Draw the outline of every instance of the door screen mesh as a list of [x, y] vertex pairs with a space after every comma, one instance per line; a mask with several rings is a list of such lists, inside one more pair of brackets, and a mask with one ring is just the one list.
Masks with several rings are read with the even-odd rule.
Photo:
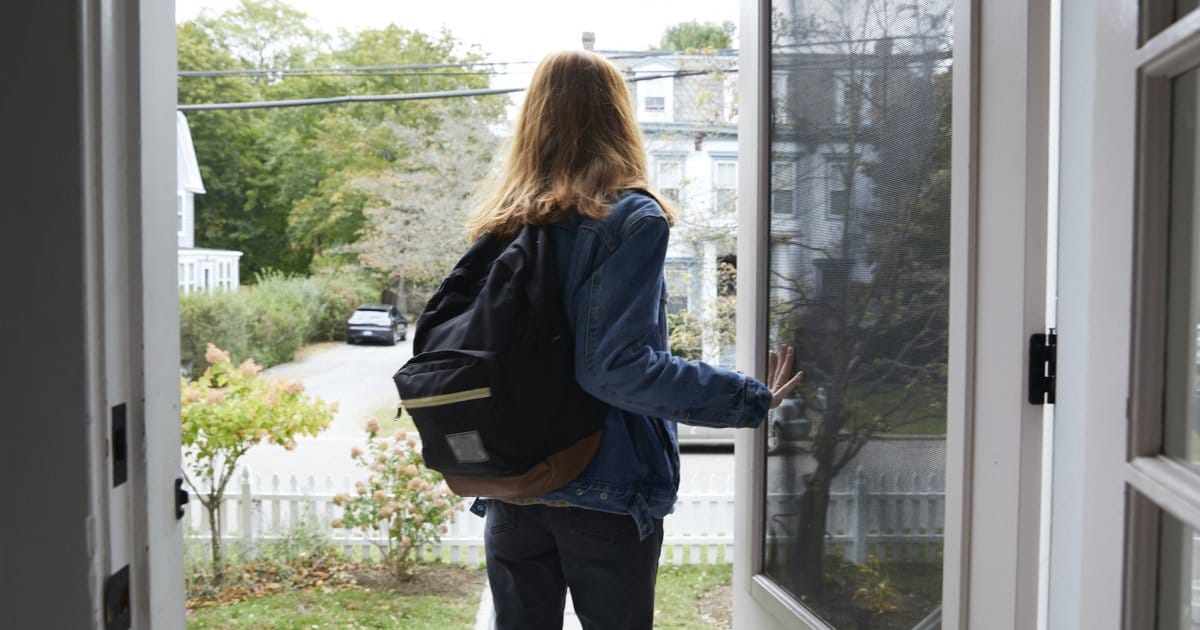
[[772, 0], [771, 68], [770, 328], [773, 345], [792, 344], [807, 378], [797, 394], [772, 413], [768, 431], [763, 559], [765, 573], [836, 628], [936, 628], [941, 596], [944, 495], [949, 247], [952, 13], [948, 0]]

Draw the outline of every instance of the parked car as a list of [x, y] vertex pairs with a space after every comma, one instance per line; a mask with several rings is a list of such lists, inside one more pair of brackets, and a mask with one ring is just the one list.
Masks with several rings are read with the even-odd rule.
[[803, 440], [808, 439], [813, 425], [807, 414], [807, 407], [804, 399], [800, 396], [798, 391], [794, 391], [792, 395], [782, 401], [779, 406], [769, 414], [766, 449], [768, 454], [773, 454], [779, 452], [786, 442]]
[[388, 305], [368, 304], [359, 306], [348, 320], [346, 327], [346, 341], [350, 344], [369, 341], [378, 341], [391, 346], [407, 338], [408, 319], [395, 307]]

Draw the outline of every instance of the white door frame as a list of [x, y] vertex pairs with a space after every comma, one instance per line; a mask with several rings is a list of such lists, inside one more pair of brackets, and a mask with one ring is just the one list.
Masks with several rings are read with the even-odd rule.
[[[1048, 3], [955, 0], [953, 163], [950, 328], [943, 627], [982, 629], [1036, 626], [1038, 594], [1042, 408], [1027, 403], [1028, 337], [1045, 329], [1047, 167], [1050, 43]], [[769, 119], [769, 0], [742, 0], [740, 81], [739, 264], [754, 273], [739, 274], [737, 363], [741, 370], [763, 377], [766, 361], [767, 229]], [[740, 628], [825, 627], [762, 573], [763, 437], [760, 432], [738, 435], [736, 546], [734, 573], [734, 626]]]
[[[1028, 359], [1030, 335], [1044, 331], [1045, 313], [1050, 41], [1050, 3], [961, 1], [956, 3], [956, 67], [969, 69], [955, 74], [954, 169], [951, 246], [951, 312], [947, 463], [946, 567], [943, 596], [944, 626], [967, 628], [1033, 628], [1037, 624], [1043, 408], [1028, 403]], [[969, 56], [959, 65], [959, 53]]]
[[183, 579], [183, 529], [175, 508], [176, 480], [181, 476], [179, 373], [179, 325], [175, 202], [176, 190], [176, 33], [174, 3], [157, 0], [127, 0], [125, 18], [129, 33], [127, 67], [136, 68], [135, 88], [126, 92], [135, 125], [126, 138], [131, 154], [137, 156], [131, 167], [130, 233], [134, 243], [128, 252], [131, 258], [130, 293], [141, 298], [131, 303], [131, 327], [140, 343], [131, 354], [133, 418], [130, 427], [134, 520], [133, 537], [137, 544], [133, 561], [134, 628], [173, 628], [185, 623]]
[[[92, 569], [105, 577], [128, 563], [130, 618], [134, 628], [171, 628], [184, 626], [182, 522], [175, 517], [175, 480], [181, 471], [179, 407], [178, 292], [176, 272], [175, 186], [176, 41], [173, 3], [155, 0], [87, 1], [83, 3], [83, 151], [88, 191], [85, 220], [89, 232], [90, 262], [84, 290], [90, 342], [92, 405], [104, 419], [113, 406], [125, 403], [128, 481], [115, 489], [110, 482], [114, 445], [102, 442], [98, 461], [106, 468], [95, 476], [101, 513], [107, 515], [107, 564]], [[103, 438], [115, 437], [109, 428]]]

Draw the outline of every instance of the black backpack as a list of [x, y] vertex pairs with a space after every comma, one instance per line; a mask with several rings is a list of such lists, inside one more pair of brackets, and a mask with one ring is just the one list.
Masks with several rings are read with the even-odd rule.
[[416, 324], [412, 358], [393, 376], [402, 402], [420, 432], [425, 465], [442, 473], [451, 489], [460, 496], [533, 497], [561, 487], [578, 476], [598, 448], [607, 405], [584, 391], [574, 379], [574, 345], [562, 298], [550, 227], [528, 225], [511, 241], [488, 234], [476, 240], [430, 299]]

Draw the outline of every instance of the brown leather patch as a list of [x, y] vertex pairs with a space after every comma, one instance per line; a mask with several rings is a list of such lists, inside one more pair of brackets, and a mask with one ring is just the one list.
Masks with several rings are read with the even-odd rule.
[[529, 498], [538, 496], [560, 488], [578, 477], [591, 459], [600, 445], [602, 433], [598, 431], [555, 453], [535, 465], [522, 475], [509, 477], [478, 477], [445, 475], [444, 479], [451, 490], [459, 496], [503, 498]]

